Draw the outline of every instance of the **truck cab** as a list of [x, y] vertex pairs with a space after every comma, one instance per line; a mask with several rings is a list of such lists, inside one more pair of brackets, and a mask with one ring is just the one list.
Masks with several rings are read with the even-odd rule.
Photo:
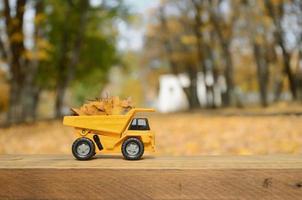
[[141, 130], [139, 131], [146, 130], [150, 130], [149, 123], [148, 124], [148, 119], [146, 118], [133, 118], [128, 129], [129, 130]]

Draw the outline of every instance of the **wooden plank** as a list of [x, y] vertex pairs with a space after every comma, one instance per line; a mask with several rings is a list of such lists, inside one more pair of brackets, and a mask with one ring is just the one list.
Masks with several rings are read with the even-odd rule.
[[76, 161], [72, 155], [47, 155], [41, 154], [39, 155], [0, 155], [0, 168], [8, 169], [17, 168], [23, 169], [26, 168], [57, 168], [61, 169], [66, 168], [76, 168], [74, 169], [83, 168], [112, 169], [233, 169], [252, 169], [250, 168], [259, 169], [302, 169], [302, 156], [298, 155], [283, 155], [261, 156], [213, 156], [167, 157], [158, 157], [144, 156], [144, 159], [137, 161], [125, 161], [121, 155], [111, 156], [99, 155], [94, 159], [87, 161]]
[[118, 199], [234, 199], [302, 199], [302, 156], [296, 156], [214, 156], [192, 157], [148, 157], [139, 161], [127, 161], [118, 156], [102, 156], [90, 161], [76, 161], [71, 156], [49, 155], [1, 155], [0, 160], [0, 199]]

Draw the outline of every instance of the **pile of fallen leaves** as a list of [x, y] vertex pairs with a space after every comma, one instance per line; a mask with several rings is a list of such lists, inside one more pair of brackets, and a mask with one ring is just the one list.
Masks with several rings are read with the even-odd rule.
[[91, 101], [89, 101], [83, 105], [79, 108], [74, 108], [70, 109], [74, 112], [75, 115], [106, 115], [123, 114], [129, 111], [133, 107], [132, 103], [131, 98], [124, 99], [122, 100], [121, 101], [119, 97], [113, 96], [115, 97], [110, 97], [98, 99]]

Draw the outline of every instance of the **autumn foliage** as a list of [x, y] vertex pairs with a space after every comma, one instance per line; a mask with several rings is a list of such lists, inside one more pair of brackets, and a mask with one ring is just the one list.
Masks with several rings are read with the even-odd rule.
[[86, 103], [79, 108], [72, 108], [71, 110], [77, 115], [110, 115], [126, 113], [127, 111], [133, 107], [132, 103], [131, 98], [120, 100], [120, 98], [116, 96], [112, 97], [108, 97], [94, 100]]

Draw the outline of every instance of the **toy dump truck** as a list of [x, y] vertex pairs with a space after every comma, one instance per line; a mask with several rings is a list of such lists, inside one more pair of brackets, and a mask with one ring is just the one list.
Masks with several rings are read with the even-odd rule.
[[154, 109], [138, 108], [133, 108], [124, 115], [103, 115], [69, 116], [65, 116], [63, 122], [64, 125], [74, 127], [76, 131], [77, 137], [72, 146], [72, 152], [75, 158], [79, 160], [90, 160], [97, 152], [110, 153], [122, 153], [125, 159], [130, 160], [137, 160], [141, 158], [145, 151], [154, 152], [155, 150], [155, 139], [154, 132], [151, 131], [149, 125], [147, 118], [134, 117], [137, 112], [154, 112]]

